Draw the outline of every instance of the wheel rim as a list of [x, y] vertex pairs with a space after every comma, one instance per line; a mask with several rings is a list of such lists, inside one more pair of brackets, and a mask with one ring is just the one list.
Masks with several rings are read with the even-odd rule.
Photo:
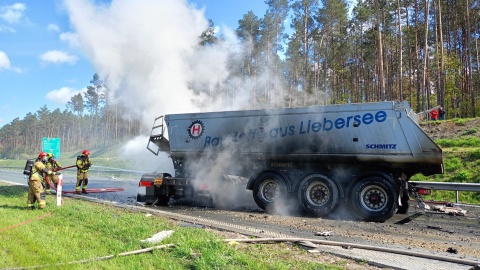
[[310, 184], [306, 191], [306, 198], [307, 200], [310, 204], [319, 206], [323, 205], [328, 202], [329, 199], [331, 195], [329, 189], [325, 184], [321, 182], [315, 181]]
[[361, 195], [361, 202], [362, 206], [370, 211], [380, 211], [385, 208], [388, 202], [388, 196], [386, 192], [383, 188], [380, 187], [375, 185], [371, 185], [362, 190]]
[[270, 203], [270, 202], [274, 202], [276, 197], [278, 196], [278, 192], [279, 186], [275, 180], [269, 179], [270, 180], [265, 180], [261, 185], [259, 191], [260, 189], [260, 195], [263, 200]]

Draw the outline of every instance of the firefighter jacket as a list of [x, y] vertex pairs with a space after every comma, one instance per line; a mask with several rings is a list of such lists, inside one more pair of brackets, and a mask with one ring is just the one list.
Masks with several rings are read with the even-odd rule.
[[44, 174], [50, 175], [55, 174], [55, 173], [47, 168], [43, 162], [39, 159], [37, 159], [34, 163], [32, 168], [32, 172], [30, 178], [28, 179], [33, 180], [44, 181]]
[[80, 156], [78, 156], [77, 159], [76, 165], [78, 170], [81, 172], [88, 172], [89, 169], [91, 165], [93, 165], [92, 161], [91, 160], [88, 156], [82, 155]]
[[53, 171], [58, 171], [56, 170], [61, 169], [61, 163], [56, 160], [49, 160], [46, 164], [46, 168]]

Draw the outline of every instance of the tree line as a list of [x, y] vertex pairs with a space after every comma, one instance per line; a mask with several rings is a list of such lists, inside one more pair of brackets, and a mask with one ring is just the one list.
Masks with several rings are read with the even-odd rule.
[[62, 151], [80, 151], [86, 149], [98, 148], [113, 145], [130, 139], [141, 134], [141, 122], [136, 119], [123, 119], [119, 113], [124, 109], [122, 105], [108, 102], [108, 90], [95, 73], [85, 93], [77, 94], [68, 102], [65, 110], [56, 109], [52, 111], [45, 105], [34, 113], [29, 113], [21, 120], [18, 116], [10, 123], [3, 126], [0, 130], [0, 158], [8, 158], [15, 159], [32, 158], [31, 154], [37, 154], [41, 151], [43, 138], [60, 138]]
[[[239, 20], [236, 35], [246, 50], [231, 56], [229, 66], [229, 77], [213, 91], [206, 91], [192, 81], [192, 88], [212, 96], [219, 93], [233, 100], [236, 94], [235, 78], [257, 82], [249, 90], [249, 103], [254, 108], [288, 107], [365, 102], [388, 100], [407, 100], [416, 112], [425, 111], [438, 105], [444, 106], [448, 118], [459, 117], [476, 117], [479, 113], [480, 55], [478, 43], [480, 35], [480, 2], [475, 0], [358, 0], [354, 7], [349, 8], [347, 0], [265, 0], [268, 7], [262, 18], [249, 11]], [[142, 133], [140, 120], [121, 118], [122, 105], [108, 100], [108, 86], [95, 73], [86, 92], [72, 97], [64, 111], [57, 110], [51, 111], [45, 106], [21, 119], [17, 118], [0, 129], [0, 156], [14, 158], [38, 148], [43, 137], [61, 137], [64, 151], [107, 145], [134, 137]], [[210, 25], [199, 38], [199, 46], [214, 46], [222, 41], [224, 37], [216, 35], [214, 22], [210, 20]]]
[[[272, 75], [267, 84], [257, 89], [256, 100], [272, 102], [280, 98], [279, 106], [289, 106], [391, 100], [407, 100], [415, 111], [420, 112], [439, 105], [446, 109], [448, 117], [476, 117], [479, 112], [480, 56], [478, 42], [480, 35], [480, 2], [469, 0], [359, 0], [350, 12], [346, 0], [266, 0], [269, 7], [262, 19], [249, 12], [239, 21], [238, 36], [251, 42], [251, 50], [244, 56], [244, 64], [236, 66], [243, 75], [254, 77], [258, 74], [281, 74], [282, 76]], [[287, 35], [284, 23], [289, 18], [291, 33]], [[263, 69], [272, 67], [277, 70], [269, 73]]]

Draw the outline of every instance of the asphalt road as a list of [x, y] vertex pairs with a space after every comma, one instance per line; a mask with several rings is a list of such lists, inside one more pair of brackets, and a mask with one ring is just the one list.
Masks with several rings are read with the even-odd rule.
[[[104, 200], [115, 201], [125, 204], [134, 205], [136, 201], [137, 188], [139, 179], [114, 179], [100, 176], [94, 171], [89, 172], [89, 177], [88, 190], [92, 190], [92, 192], [86, 196], [100, 198]], [[22, 173], [23, 171], [8, 170], [0, 169], [0, 180], [21, 185], [27, 185], [27, 180]], [[63, 177], [63, 184], [62, 189], [66, 192], [71, 192], [75, 191], [76, 179], [76, 169], [69, 169], [69, 171], [62, 173]], [[98, 189], [110, 189], [108, 188], [123, 189], [123, 191], [107, 192], [103, 192]]]

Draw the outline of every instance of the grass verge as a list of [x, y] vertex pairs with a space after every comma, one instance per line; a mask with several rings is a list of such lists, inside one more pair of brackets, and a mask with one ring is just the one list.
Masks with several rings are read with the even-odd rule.
[[[322, 253], [311, 254], [296, 246], [288, 244], [238, 244], [226, 243], [221, 233], [205, 229], [179, 226], [172, 220], [156, 216], [151, 216], [105, 205], [64, 197], [64, 205], [56, 207], [56, 196], [47, 196], [47, 207], [42, 210], [30, 210], [26, 209], [27, 191], [24, 186], [7, 186], [0, 181], [0, 253], [0, 269], [9, 268], [23, 269], [28, 268], [57, 269], [236, 269], [351, 269], [354, 264], [356, 269], [361, 269], [362, 263], [336, 257]], [[139, 240], [148, 238], [158, 232], [173, 229], [173, 234], [159, 243], [143, 243]], [[123, 253], [166, 244], [174, 245], [164, 249], [156, 249], [149, 252], [126, 256], [117, 256]], [[104, 260], [96, 260], [109, 255], [114, 255]]]

